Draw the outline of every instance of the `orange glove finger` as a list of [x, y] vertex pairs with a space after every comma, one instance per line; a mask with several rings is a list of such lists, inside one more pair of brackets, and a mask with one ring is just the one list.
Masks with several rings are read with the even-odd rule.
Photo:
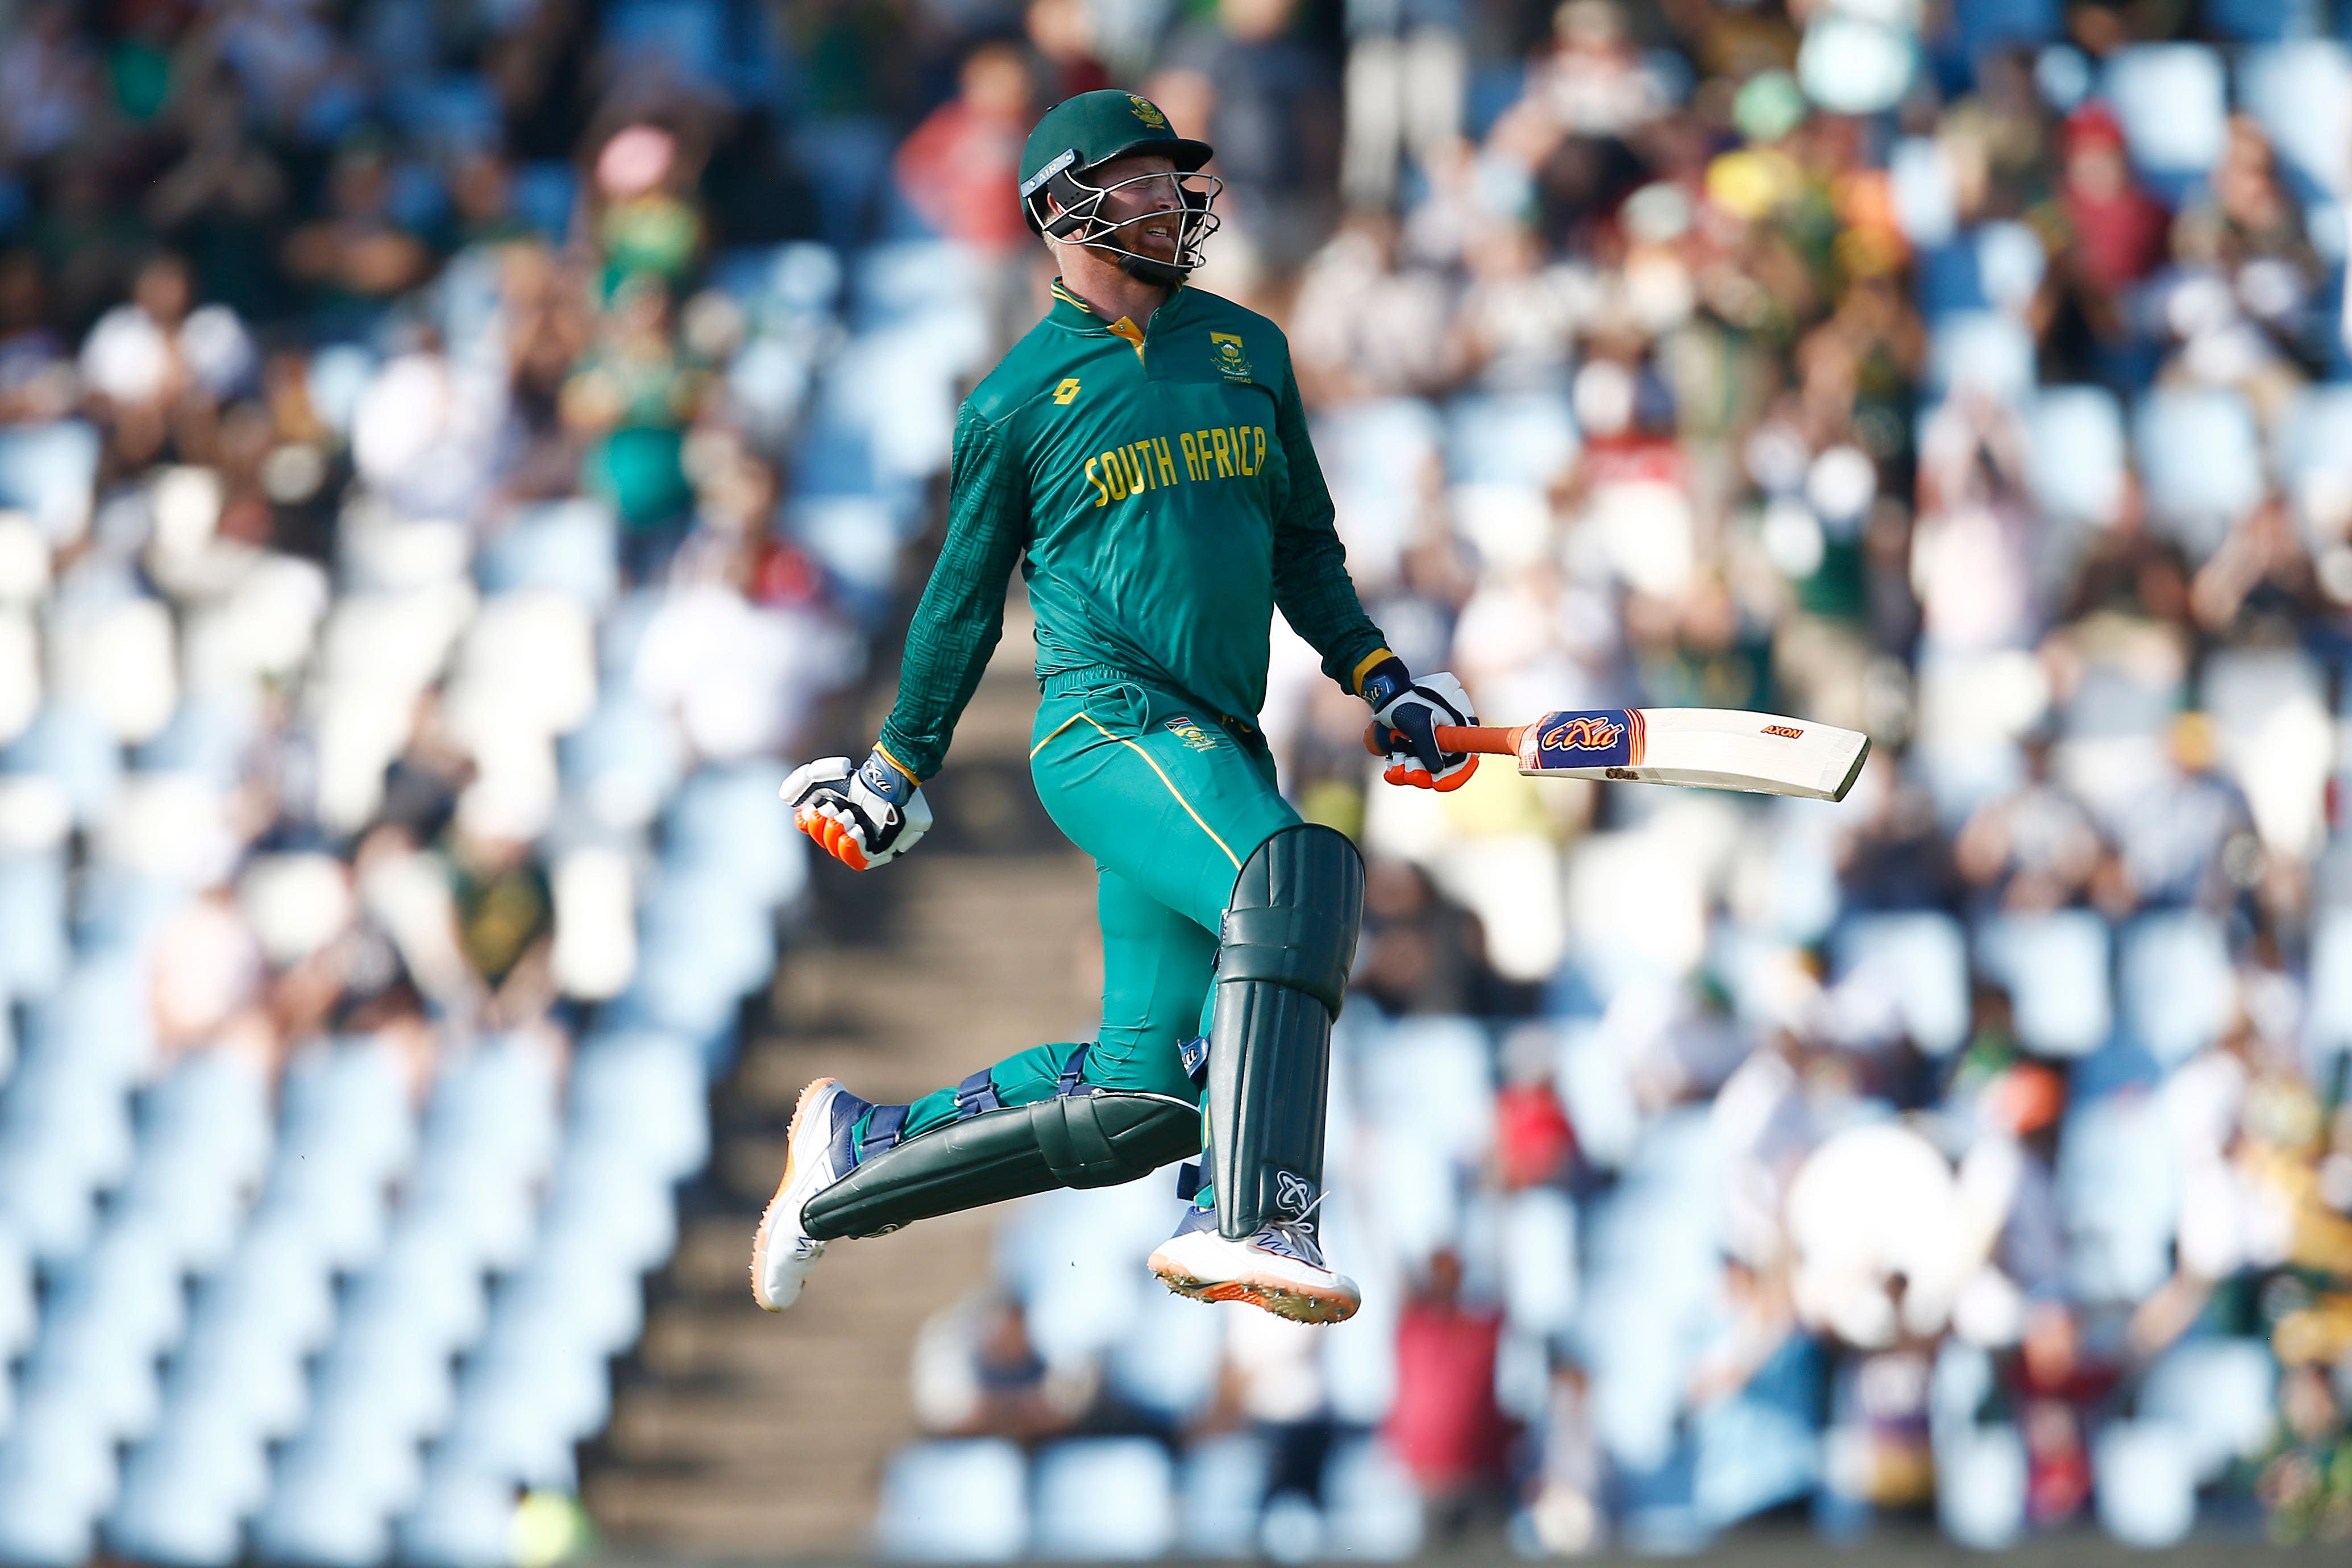
[[1431, 781], [1430, 787], [1440, 792], [1449, 792], [1458, 789], [1467, 782], [1478, 767], [1478, 758], [1473, 755], [1460, 768]]

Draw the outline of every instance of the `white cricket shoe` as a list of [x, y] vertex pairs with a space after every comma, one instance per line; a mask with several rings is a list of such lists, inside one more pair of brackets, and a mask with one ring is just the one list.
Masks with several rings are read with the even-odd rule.
[[1149, 1268], [1172, 1292], [1204, 1301], [1244, 1301], [1285, 1319], [1307, 1324], [1345, 1322], [1360, 1307], [1360, 1291], [1353, 1281], [1326, 1267], [1310, 1221], [1272, 1220], [1244, 1242], [1221, 1237], [1213, 1210], [1193, 1207], [1172, 1236], [1150, 1255]]
[[802, 1092], [788, 1133], [785, 1167], [780, 1184], [759, 1225], [751, 1266], [752, 1293], [760, 1308], [780, 1313], [793, 1304], [827, 1244], [805, 1234], [801, 1213], [811, 1197], [847, 1172], [847, 1130], [866, 1104], [830, 1077], [815, 1080]]

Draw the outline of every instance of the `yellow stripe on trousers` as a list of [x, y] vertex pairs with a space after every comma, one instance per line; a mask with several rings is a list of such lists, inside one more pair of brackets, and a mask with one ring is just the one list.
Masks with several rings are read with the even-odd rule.
[[1115, 736], [1087, 714], [1080, 713], [1042, 739], [1030, 754], [1033, 758], [1045, 745], [1079, 718], [1083, 718], [1096, 728], [1104, 737], [1127, 747], [1145, 761], [1191, 818], [1227, 857], [1237, 872], [1242, 863], [1223, 841], [1210, 826], [1178, 789], [1159, 764], [1135, 741]]

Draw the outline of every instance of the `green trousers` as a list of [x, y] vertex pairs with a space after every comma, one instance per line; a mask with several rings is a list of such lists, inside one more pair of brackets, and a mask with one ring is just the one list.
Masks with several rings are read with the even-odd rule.
[[[1240, 867], [1266, 838], [1300, 820], [1277, 790], [1273, 756], [1255, 730], [1241, 735], [1191, 700], [1129, 681], [1110, 680], [1068, 691], [1050, 685], [1033, 729], [1031, 770], [1041, 800], [1061, 831], [1096, 861], [1104, 971], [1100, 1029], [1085, 1059], [1086, 1083], [1198, 1100], [1180, 1057], [1178, 1041], [1208, 1033], [1211, 984], [1220, 922]], [[990, 1067], [989, 1082], [1001, 1103], [1019, 1106], [1049, 1097], [1076, 1045], [1063, 1041], [1029, 1048]], [[898, 1135], [904, 1140], [955, 1119], [958, 1090], [945, 1087], [915, 1102]]]

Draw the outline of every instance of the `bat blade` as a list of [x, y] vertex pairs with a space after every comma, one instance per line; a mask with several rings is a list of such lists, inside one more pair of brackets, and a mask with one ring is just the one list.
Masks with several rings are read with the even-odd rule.
[[1838, 801], [1843, 800], [1860, 773], [1872, 744], [1865, 734], [1770, 714], [1702, 708], [1561, 710], [1516, 730], [1519, 772], [1535, 777], [1567, 777], [1733, 790]]

